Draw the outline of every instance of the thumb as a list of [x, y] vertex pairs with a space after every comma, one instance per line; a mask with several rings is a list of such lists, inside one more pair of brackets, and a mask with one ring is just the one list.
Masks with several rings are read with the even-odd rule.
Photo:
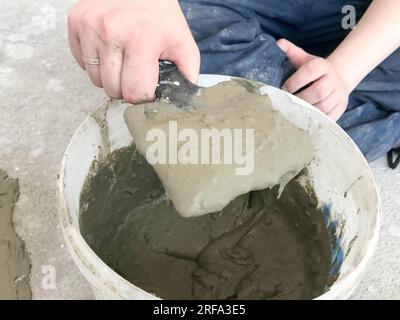
[[312, 59], [314, 56], [308, 53], [301, 48], [297, 46], [291, 42], [285, 39], [281, 39], [277, 41], [277, 44], [280, 48], [286, 55], [288, 59], [293, 65], [296, 69], [298, 69], [303, 65]]

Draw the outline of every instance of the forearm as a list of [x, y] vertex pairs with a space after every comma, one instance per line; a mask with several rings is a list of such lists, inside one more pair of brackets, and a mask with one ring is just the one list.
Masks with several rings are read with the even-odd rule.
[[356, 27], [328, 58], [333, 64], [347, 86], [350, 92], [360, 83], [362, 79], [400, 46], [400, 0], [374, 0]]

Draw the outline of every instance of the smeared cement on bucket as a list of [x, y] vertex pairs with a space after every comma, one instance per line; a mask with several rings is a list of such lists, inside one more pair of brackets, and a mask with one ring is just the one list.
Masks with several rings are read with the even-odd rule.
[[0, 170], [0, 300], [7, 299], [31, 299], [31, 292], [29, 284], [29, 277], [31, 268], [30, 259], [26, 251], [24, 242], [19, 238], [14, 229], [13, 222], [13, 215], [14, 207], [19, 195], [19, 188], [17, 180], [9, 177], [5, 171]]
[[324, 223], [322, 213], [312, 189], [294, 179], [287, 186], [278, 200], [277, 189], [256, 191], [236, 198], [222, 211], [199, 217], [182, 218], [167, 198], [161, 182], [154, 170], [133, 146], [117, 150], [98, 162], [94, 162], [81, 194], [80, 215], [80, 224], [82, 235], [94, 251], [114, 270], [135, 285], [162, 298], [171, 299], [311, 299], [324, 293], [335, 279], [337, 274], [330, 275], [331, 264], [331, 243], [335, 243], [336, 237], [329, 233]]

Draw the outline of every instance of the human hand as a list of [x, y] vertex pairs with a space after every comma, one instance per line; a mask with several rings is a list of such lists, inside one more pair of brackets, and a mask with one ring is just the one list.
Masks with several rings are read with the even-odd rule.
[[[135, 103], [154, 99], [154, 95], [158, 80], [159, 60], [168, 60], [175, 63], [185, 77], [193, 83], [197, 82], [200, 64], [200, 54], [177, 0], [80, 0], [71, 10], [68, 17], [68, 31], [70, 48], [78, 64], [87, 71], [91, 80], [96, 86], [103, 87], [107, 95], [112, 98], [122, 98], [130, 102]], [[100, 64], [96, 65], [85, 63], [83, 58], [99, 59]]]
[[326, 59], [309, 54], [299, 47], [285, 39], [281, 39], [277, 43], [287, 56], [289, 60], [297, 70], [283, 85], [283, 89], [312, 104], [326, 114], [335, 121], [345, 112], [348, 102], [348, 97], [353, 89], [352, 86], [346, 83], [337, 70], [334, 64], [328, 58]]

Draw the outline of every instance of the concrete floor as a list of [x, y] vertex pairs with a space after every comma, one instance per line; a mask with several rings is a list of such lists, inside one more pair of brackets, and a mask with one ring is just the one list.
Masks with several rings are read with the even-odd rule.
[[[16, 210], [15, 219], [17, 231], [25, 241], [32, 260], [32, 270], [31, 283], [34, 299], [92, 299], [93, 295], [87, 283], [81, 275], [71, 259], [64, 244], [57, 215], [58, 205], [56, 195], [57, 177], [63, 153], [70, 138], [74, 131], [90, 111], [101, 105], [106, 99], [102, 91], [93, 87], [86, 76], [73, 61], [68, 49], [66, 33], [66, 14], [75, 1], [71, 0], [46, 1], [18, 0], [0, 2], [0, 168], [7, 170], [10, 175], [20, 180], [21, 194]], [[394, 171], [387, 168], [385, 159], [381, 159], [371, 164], [381, 192], [383, 211], [381, 234], [377, 251], [352, 298], [358, 299], [400, 299], [400, 169]], [[48, 284], [48, 276], [54, 270], [56, 274], [55, 287]]]

